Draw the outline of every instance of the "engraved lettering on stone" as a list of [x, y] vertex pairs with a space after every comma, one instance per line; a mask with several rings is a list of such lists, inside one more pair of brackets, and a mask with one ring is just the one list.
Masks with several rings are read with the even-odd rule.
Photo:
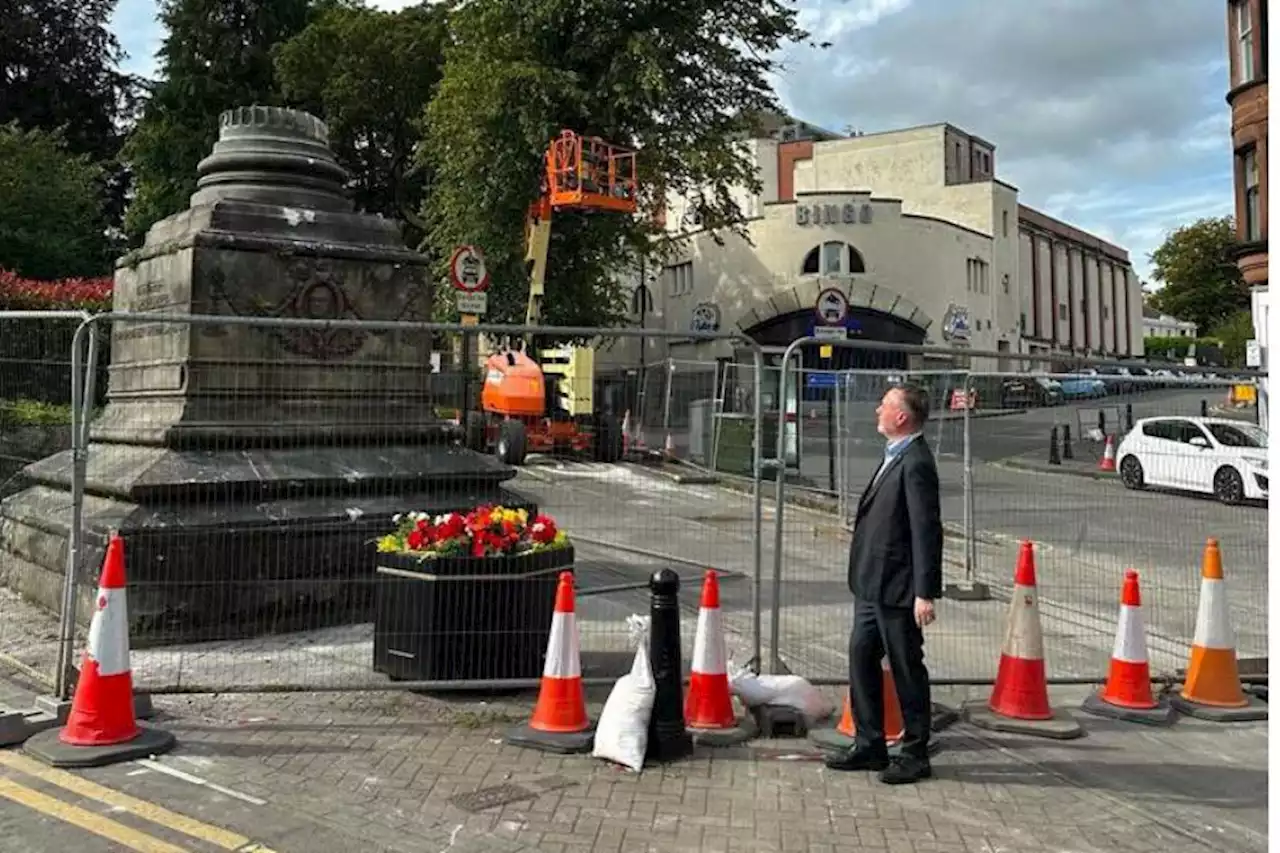
[[865, 204], [861, 206], [860, 215], [860, 222], [863, 224], [870, 224], [872, 221], [872, 206], [869, 204]]
[[797, 204], [795, 208], [796, 214], [796, 224], [802, 226], [811, 225], [810, 210], [808, 205], [801, 204]]
[[823, 219], [822, 224], [827, 225], [837, 224], [839, 221], [839, 207], [834, 204], [825, 204], [822, 209], [822, 215]]
[[857, 207], [851, 203], [847, 203], [842, 206], [841, 215], [841, 220], [843, 224], [854, 224], [857, 220]]

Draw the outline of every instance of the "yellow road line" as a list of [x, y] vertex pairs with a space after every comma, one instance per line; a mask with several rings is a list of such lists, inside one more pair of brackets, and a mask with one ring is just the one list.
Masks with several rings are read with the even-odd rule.
[[0, 751], [0, 764], [9, 768], [59, 787], [81, 796], [131, 813], [147, 821], [230, 851], [240, 850], [251, 844], [251, 839], [240, 834], [210, 825], [143, 800], [97, 784], [77, 775], [53, 768], [20, 754], [10, 751]]
[[69, 804], [19, 784], [7, 778], [0, 778], [0, 796], [38, 812], [98, 835], [137, 853], [190, 853], [188, 851], [84, 809]]

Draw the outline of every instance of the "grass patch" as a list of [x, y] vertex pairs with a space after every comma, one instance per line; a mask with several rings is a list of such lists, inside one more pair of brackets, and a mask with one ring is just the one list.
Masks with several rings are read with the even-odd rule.
[[71, 425], [71, 406], [67, 404], [57, 404], [27, 399], [16, 399], [14, 400], [0, 400], [0, 423], [27, 426], [60, 426]]

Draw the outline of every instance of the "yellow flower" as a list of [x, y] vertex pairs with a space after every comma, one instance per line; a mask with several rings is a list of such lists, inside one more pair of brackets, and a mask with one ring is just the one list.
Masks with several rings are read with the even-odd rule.
[[519, 510], [513, 510], [507, 509], [502, 511], [501, 517], [503, 521], [514, 523], [522, 521]]
[[562, 530], [558, 530], [554, 538], [553, 543], [558, 546], [562, 546], [566, 544], [568, 540], [567, 534]]
[[401, 549], [398, 538], [394, 535], [387, 535], [380, 538], [377, 543], [377, 551], [381, 553], [392, 553], [399, 552]]

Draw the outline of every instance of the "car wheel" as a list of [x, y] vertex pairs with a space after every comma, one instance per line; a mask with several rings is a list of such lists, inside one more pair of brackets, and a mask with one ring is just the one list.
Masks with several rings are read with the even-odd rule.
[[1120, 480], [1126, 488], [1135, 490], [1142, 489], [1145, 485], [1143, 468], [1136, 456], [1127, 455], [1122, 458], [1119, 467]]
[[1233, 468], [1228, 466], [1219, 469], [1214, 476], [1213, 485], [1215, 497], [1224, 504], [1233, 505], [1239, 504], [1244, 499], [1244, 485], [1240, 473]]

